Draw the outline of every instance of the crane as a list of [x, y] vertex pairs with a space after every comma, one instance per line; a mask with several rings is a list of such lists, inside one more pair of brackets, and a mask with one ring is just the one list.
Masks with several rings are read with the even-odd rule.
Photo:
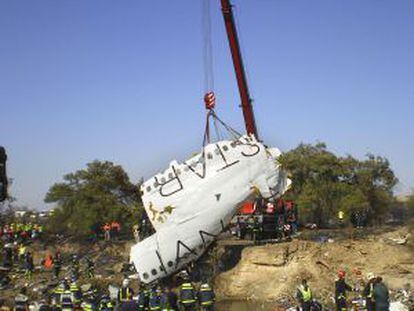
[[251, 99], [248, 86], [244, 67], [236, 28], [233, 14], [232, 5], [229, 0], [221, 0], [221, 6], [231, 53], [237, 81], [241, 101], [241, 105], [243, 113], [247, 134], [251, 134], [255, 136], [258, 141], [259, 139], [252, 104], [252, 99]]

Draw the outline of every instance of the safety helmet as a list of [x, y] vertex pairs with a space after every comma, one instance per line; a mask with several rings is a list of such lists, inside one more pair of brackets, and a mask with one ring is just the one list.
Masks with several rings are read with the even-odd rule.
[[340, 278], [344, 278], [346, 276], [346, 272], [344, 270], [340, 270], [338, 273], [338, 277]]
[[127, 287], [129, 284], [129, 279], [124, 279], [122, 283], [123, 288], [124, 287]]
[[367, 280], [371, 280], [375, 278], [375, 277], [374, 273], [370, 272], [368, 273], [367, 274]]

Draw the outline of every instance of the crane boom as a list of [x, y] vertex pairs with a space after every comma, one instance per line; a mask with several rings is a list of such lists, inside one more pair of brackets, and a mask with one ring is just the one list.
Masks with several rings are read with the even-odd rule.
[[221, 0], [222, 11], [230, 47], [232, 58], [237, 80], [241, 101], [241, 105], [245, 122], [246, 130], [248, 134], [253, 134], [259, 140], [252, 104], [249, 91], [240, 48], [238, 37], [233, 15], [232, 6], [229, 0]]

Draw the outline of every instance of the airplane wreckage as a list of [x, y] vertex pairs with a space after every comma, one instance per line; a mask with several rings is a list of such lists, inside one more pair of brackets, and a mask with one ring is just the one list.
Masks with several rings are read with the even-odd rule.
[[[189, 263], [198, 259], [215, 239], [228, 225], [242, 203], [249, 199], [259, 196], [272, 200], [281, 196], [289, 188], [290, 180], [277, 162], [281, 153], [278, 149], [265, 146], [258, 138], [252, 107], [237, 37], [230, 0], [221, 0], [222, 9], [240, 93], [247, 134], [241, 135], [220, 120], [214, 111], [215, 101], [214, 93], [210, 90], [204, 98], [207, 111], [207, 122], [202, 151], [181, 164], [173, 160], [166, 170], [145, 181], [141, 186], [143, 204], [146, 212], [156, 232], [132, 247], [130, 257], [135, 266], [140, 279], [144, 283], [150, 283], [179, 271]], [[232, 139], [210, 142], [209, 127], [210, 118], [222, 125], [232, 134]]]

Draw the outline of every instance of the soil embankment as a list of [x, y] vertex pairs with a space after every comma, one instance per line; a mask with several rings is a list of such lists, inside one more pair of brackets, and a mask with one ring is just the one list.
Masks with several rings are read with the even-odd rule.
[[243, 250], [240, 262], [232, 269], [217, 276], [215, 280], [215, 287], [220, 299], [270, 301], [293, 300], [297, 286], [303, 278], [308, 279], [315, 296], [326, 304], [332, 303], [334, 281], [338, 270], [342, 269], [346, 271], [349, 282], [353, 285], [358, 285], [368, 272], [372, 272], [382, 277], [392, 292], [398, 290], [409, 284], [414, 288], [414, 247], [412, 230], [407, 227], [402, 227], [395, 229], [381, 230], [382, 234], [374, 231], [369, 234], [357, 235], [350, 238], [338, 237], [338, 239], [326, 239], [323, 232], [313, 234], [314, 239], [319, 235], [321, 241], [298, 239], [287, 243], [248, 247]]

